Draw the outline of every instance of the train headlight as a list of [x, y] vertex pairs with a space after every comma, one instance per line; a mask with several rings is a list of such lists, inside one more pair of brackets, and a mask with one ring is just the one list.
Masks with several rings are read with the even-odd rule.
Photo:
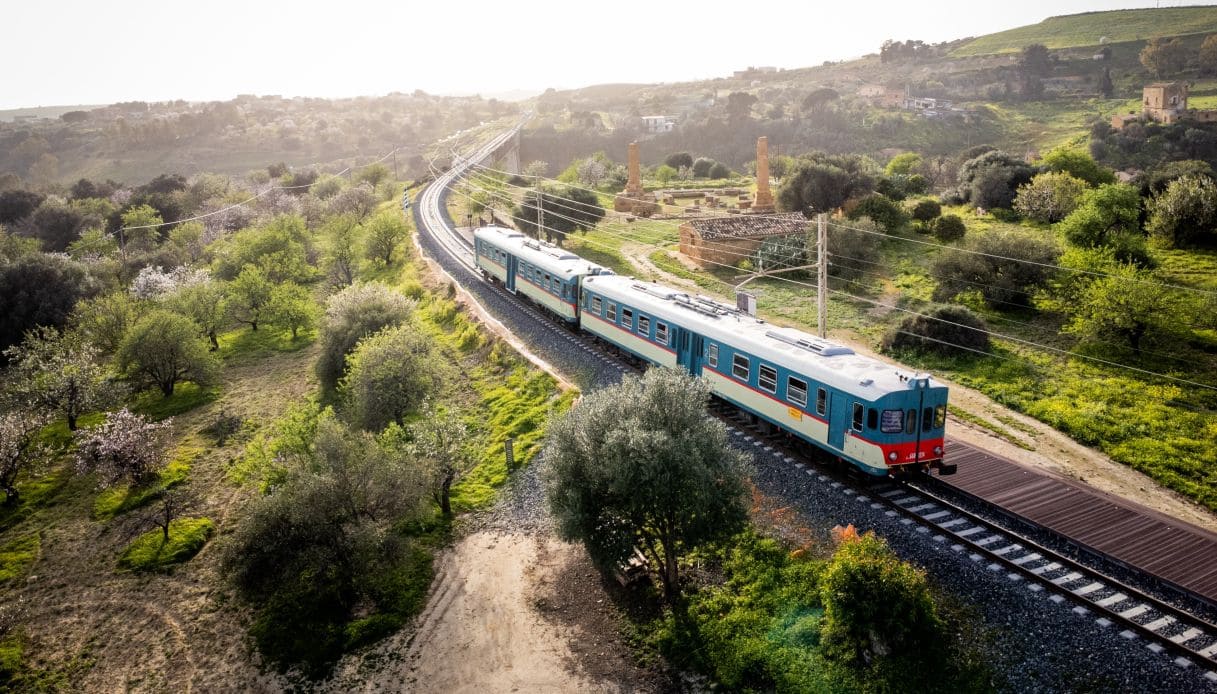
[[943, 449], [941, 446], [935, 446], [933, 450], [934, 454], [937, 455], [942, 455]]
[[897, 459], [898, 455], [895, 451], [891, 451], [888, 455], [889, 460], [894, 461], [898, 460]]

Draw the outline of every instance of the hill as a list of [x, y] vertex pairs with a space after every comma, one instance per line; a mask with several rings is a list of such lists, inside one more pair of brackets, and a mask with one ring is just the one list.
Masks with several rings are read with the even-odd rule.
[[1178, 36], [1202, 33], [1217, 33], [1217, 6], [1187, 7], [1108, 11], [1051, 17], [1037, 24], [1020, 27], [976, 38], [951, 52], [953, 57], [963, 57], [1017, 52], [1030, 43], [1042, 43], [1050, 49], [1056, 49], [1099, 45], [1102, 37], [1111, 43], [1144, 40], [1157, 36]]

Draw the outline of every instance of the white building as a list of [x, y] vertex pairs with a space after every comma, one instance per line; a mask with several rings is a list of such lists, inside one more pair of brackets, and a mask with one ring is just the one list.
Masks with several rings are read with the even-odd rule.
[[663, 133], [672, 131], [674, 129], [675, 119], [671, 117], [660, 115], [642, 116], [641, 118], [643, 125], [645, 131], [649, 133]]

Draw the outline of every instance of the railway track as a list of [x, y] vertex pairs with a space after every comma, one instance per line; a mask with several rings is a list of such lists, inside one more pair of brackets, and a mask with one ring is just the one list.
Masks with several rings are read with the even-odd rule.
[[[1058, 604], [1070, 603], [1074, 614], [1092, 619], [1095, 629], [1115, 629], [1123, 639], [1143, 641], [1148, 650], [1171, 658], [1180, 669], [1203, 669], [1201, 676], [1217, 687], [1217, 624], [1170, 603], [1031, 538], [1018, 527], [1033, 527], [1051, 536], [1052, 530], [1023, 517], [1012, 523], [999, 520], [1014, 514], [993, 504], [991, 513], [977, 513], [950, 499], [950, 493], [936, 487], [934, 479], [904, 482], [855, 480], [827, 467], [822, 457], [809, 457], [792, 445], [783, 434], [764, 432], [754, 423], [739, 421], [742, 414], [720, 401], [711, 410], [730, 427], [738, 444], [773, 453], [817, 482], [891, 517], [919, 533], [982, 566], [1014, 588], [1046, 595], [1046, 599]], [[465, 168], [485, 157], [501, 140], [497, 138], [476, 154], [438, 177], [417, 197], [419, 226], [474, 278], [478, 277], [471, 244], [444, 215], [447, 188], [463, 173]], [[559, 337], [573, 348], [623, 373], [641, 368], [640, 364], [614, 347], [562, 327], [527, 300], [507, 292], [500, 285], [488, 284], [492, 291], [506, 299], [548, 333]]]

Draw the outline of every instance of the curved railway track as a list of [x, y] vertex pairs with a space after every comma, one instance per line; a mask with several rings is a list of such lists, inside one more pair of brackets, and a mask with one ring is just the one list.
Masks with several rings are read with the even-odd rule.
[[[1023, 529], [1029, 528], [1053, 537], [1052, 529], [975, 496], [971, 505], [989, 505], [991, 513], [978, 512], [955, 500], [933, 478], [904, 482], [857, 480], [828, 466], [821, 456], [808, 456], [780, 433], [763, 433], [746, 415], [719, 401], [711, 410], [728, 424], [738, 444], [774, 453], [816, 481], [883, 512], [903, 524], [979, 564], [1024, 590], [1045, 594], [1053, 603], [1071, 603], [1074, 614], [1092, 618], [1095, 629], [1118, 629], [1121, 638], [1143, 640], [1147, 649], [1171, 658], [1180, 669], [1203, 668], [1202, 676], [1217, 687], [1217, 623], [1180, 607], [1035, 539]], [[445, 207], [450, 186], [472, 165], [487, 157], [502, 141], [514, 134], [514, 129], [494, 140], [441, 174], [418, 195], [415, 212], [420, 232], [425, 231], [450, 257], [470, 272], [468, 280], [478, 280], [472, 245], [448, 218]], [[624, 372], [640, 366], [633, 358], [582, 333], [574, 333], [555, 322], [528, 301], [492, 284], [491, 291], [513, 302], [513, 307], [538, 322], [539, 329], [552, 333], [579, 350]], [[1065, 547], [1075, 544], [1068, 538], [1061, 538]], [[1125, 564], [1113, 558], [1114, 565]]]

